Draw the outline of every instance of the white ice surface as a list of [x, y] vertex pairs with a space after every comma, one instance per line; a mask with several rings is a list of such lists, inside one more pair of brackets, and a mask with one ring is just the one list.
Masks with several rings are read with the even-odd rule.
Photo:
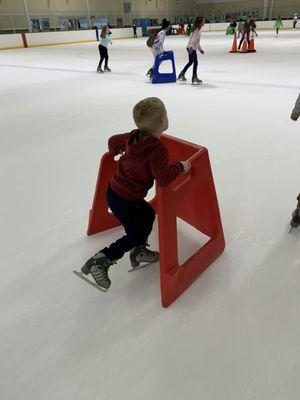
[[[300, 230], [288, 235], [290, 216], [300, 189], [299, 173], [300, 125], [288, 119], [300, 87], [300, 32], [282, 32], [278, 38], [271, 32], [260, 34], [256, 41], [257, 54], [237, 55], [228, 54], [232, 39], [220, 34], [203, 34], [202, 44], [207, 54], [199, 57], [199, 76], [204, 82], [203, 87], [193, 87], [188, 84], [151, 85], [144, 75], [153, 61], [144, 39], [115, 41], [110, 51], [112, 73], [101, 76], [94, 72], [98, 61], [97, 43], [5, 51], [0, 52], [0, 191], [0, 238], [1, 260], [0, 305], [0, 400], [199, 400], [299, 400], [300, 393]], [[225, 253], [168, 310], [161, 308], [158, 265], [128, 275], [128, 256], [111, 271], [112, 287], [105, 295], [86, 285], [71, 273], [97, 250], [121, 234], [119, 229], [90, 237], [86, 236], [88, 212], [91, 205], [100, 157], [106, 149], [107, 140], [112, 134], [125, 132], [134, 128], [130, 110], [137, 101], [147, 96], [158, 96], [166, 103], [170, 121], [169, 134], [209, 147], [227, 244]], [[185, 38], [167, 38], [165, 48], [175, 50], [178, 72], [186, 62]], [[195, 235], [182, 227], [180, 231], [182, 257], [187, 257], [197, 247]], [[150, 239], [151, 247], [157, 247], [157, 226]]]

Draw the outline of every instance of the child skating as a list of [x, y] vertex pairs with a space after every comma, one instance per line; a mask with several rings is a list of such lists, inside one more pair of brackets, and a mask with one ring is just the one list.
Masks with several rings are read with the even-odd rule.
[[[292, 219], [290, 223], [291, 227], [291, 231], [293, 228], [297, 228], [300, 224], [300, 193], [297, 198], [298, 201], [296, 209], [293, 211], [292, 215]], [[300, 115], [300, 95], [299, 95], [296, 102], [293, 110], [291, 115], [291, 119], [295, 121], [297, 121]]]
[[278, 37], [279, 31], [279, 29], [283, 27], [283, 23], [280, 15], [279, 15], [276, 20], [275, 23], [274, 28], [275, 26], [276, 32], [276, 37]]
[[[108, 26], [104, 26], [102, 29], [100, 36], [100, 43], [98, 47], [99, 49], [100, 56], [100, 60], [97, 68], [97, 72], [101, 73], [106, 72], [111, 72], [111, 70], [108, 66], [108, 58], [109, 60], [108, 52], [108, 48], [109, 44], [113, 44], [112, 43], [110, 36], [110, 31]], [[104, 71], [102, 68], [102, 64], [104, 60]]]
[[201, 28], [204, 26], [205, 22], [203, 17], [197, 17], [193, 25], [191, 34], [186, 48], [188, 53], [189, 61], [180, 73], [178, 77], [178, 81], [186, 81], [185, 72], [193, 65], [192, 83], [201, 84], [202, 82], [197, 75], [198, 60], [197, 53], [198, 49], [201, 54], [205, 54], [200, 44], [201, 32]]
[[296, 28], [296, 27], [298, 20], [298, 14], [296, 13], [294, 14], [293, 23], [293, 30], [297, 29]]
[[158, 252], [147, 249], [147, 240], [152, 230], [155, 214], [150, 204], [144, 200], [148, 191], [153, 185], [155, 179], [160, 186], [166, 186], [173, 181], [180, 173], [188, 171], [191, 166], [189, 162], [179, 161], [169, 164], [168, 152], [160, 140], [161, 133], [168, 129], [168, 121], [167, 112], [162, 101], [157, 98], [146, 98], [135, 105], [133, 112], [133, 118], [138, 128], [129, 133], [112, 136], [109, 140], [108, 147], [112, 156], [123, 154], [118, 162], [117, 169], [107, 189], [106, 199], [109, 207], [112, 212], [119, 220], [123, 226], [126, 234], [121, 238], [109, 246], [102, 249], [89, 259], [81, 269], [82, 273], [86, 275], [91, 274], [97, 284], [101, 288], [106, 290], [112, 285], [108, 275], [109, 267], [122, 257], [125, 253], [130, 251], [130, 261], [133, 268], [138, 267], [140, 263], [150, 263], [158, 261], [159, 257]]
[[151, 47], [152, 53], [154, 58], [154, 62], [153, 66], [149, 69], [146, 75], [151, 79], [153, 78], [155, 60], [158, 55], [160, 55], [164, 54], [164, 50], [163, 45], [166, 35], [170, 28], [170, 21], [168, 21], [164, 18], [162, 22], [162, 27], [160, 31], [154, 38], [153, 43], [148, 44], [149, 47]]

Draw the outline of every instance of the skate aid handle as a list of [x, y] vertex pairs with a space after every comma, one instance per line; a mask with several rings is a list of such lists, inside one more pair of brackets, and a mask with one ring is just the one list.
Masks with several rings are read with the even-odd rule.
[[188, 171], [184, 172], [183, 173], [181, 176], [181, 180], [179, 177], [177, 185], [174, 185], [173, 189], [176, 193], [177, 192], [185, 187], [187, 183], [191, 180], [193, 173], [193, 160], [197, 157], [197, 153], [186, 160], [184, 160], [191, 163], [191, 167]]

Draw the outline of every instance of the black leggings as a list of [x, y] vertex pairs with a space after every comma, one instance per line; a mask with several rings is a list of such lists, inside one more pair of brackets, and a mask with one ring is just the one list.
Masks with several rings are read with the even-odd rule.
[[247, 37], [247, 41], [249, 46], [250, 44], [250, 31], [243, 31], [242, 37], [239, 44], [238, 48], [240, 49], [243, 42], [245, 38], [246, 35]]
[[98, 68], [101, 68], [103, 61], [104, 59], [105, 61], [105, 67], [109, 66], [108, 65], [108, 61], [109, 57], [108, 55], [108, 51], [106, 47], [100, 44], [99, 47], [98, 45], [100, 55], [100, 59], [99, 63]]
[[196, 50], [192, 50], [192, 51], [190, 54], [188, 51], [189, 57], [189, 61], [186, 65], [182, 71], [182, 73], [185, 73], [189, 67], [193, 64], [193, 75], [197, 75], [197, 71], [198, 63], [197, 53]]
[[109, 185], [106, 196], [107, 202], [111, 211], [119, 220], [125, 229], [126, 235], [121, 238], [107, 247], [101, 250], [112, 262], [123, 257], [124, 253], [139, 245], [146, 244], [148, 237], [151, 233], [155, 217], [154, 211], [150, 204], [144, 200], [130, 201], [126, 200], [115, 193]]

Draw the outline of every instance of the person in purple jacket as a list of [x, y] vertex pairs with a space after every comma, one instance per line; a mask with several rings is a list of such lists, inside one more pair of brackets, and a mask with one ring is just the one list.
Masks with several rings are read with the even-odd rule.
[[115, 135], [110, 138], [108, 143], [109, 151], [113, 157], [122, 154], [118, 162], [117, 169], [107, 188], [106, 198], [110, 209], [123, 225], [125, 232], [124, 236], [98, 252], [86, 262], [80, 271], [86, 275], [91, 274], [97, 285], [106, 290], [110, 287], [111, 282], [108, 276], [109, 267], [122, 257], [126, 252], [130, 251], [130, 261], [133, 268], [137, 268], [141, 262], [151, 263], [159, 260], [159, 252], [147, 249], [147, 240], [152, 230], [155, 214], [151, 206], [145, 199], [148, 191], [153, 185], [155, 179], [160, 186], [166, 186], [176, 179], [178, 175], [189, 170], [192, 165], [187, 161], [178, 161], [170, 163], [167, 149], [160, 140], [160, 136], [168, 127], [168, 118], [164, 103], [159, 99], [154, 97], [145, 99], [136, 104], [133, 110], [133, 117], [137, 128], [129, 133]]
[[189, 60], [188, 62], [180, 73], [178, 77], [178, 81], [186, 81], [185, 72], [193, 65], [192, 83], [200, 84], [203, 82], [198, 78], [197, 73], [198, 61], [197, 54], [197, 50], [202, 54], [204, 54], [204, 51], [200, 45], [201, 29], [204, 26], [205, 22], [203, 17], [197, 17], [194, 22], [186, 49], [187, 49]]

